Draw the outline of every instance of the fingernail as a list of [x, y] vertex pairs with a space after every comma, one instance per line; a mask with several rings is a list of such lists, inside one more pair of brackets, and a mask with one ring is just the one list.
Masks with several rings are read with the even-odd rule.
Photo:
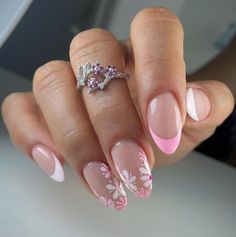
[[148, 121], [149, 129], [153, 139], [158, 147], [166, 154], [171, 154], [175, 152], [179, 144], [181, 137], [182, 126], [180, 110], [177, 102], [171, 92], [166, 92], [156, 97], [149, 103], [148, 108], [148, 113], [147, 117]]
[[58, 182], [63, 182], [64, 180], [64, 171], [62, 166], [59, 160], [56, 156], [50, 149], [45, 146], [41, 145], [36, 145], [32, 150], [32, 156], [35, 161], [39, 166], [39, 167], [47, 173], [49, 177]]
[[205, 119], [208, 115], [210, 111], [210, 106], [211, 108], [210, 102], [207, 96], [201, 89], [197, 88], [188, 88], [186, 93], [187, 111], [188, 115], [195, 121], [201, 121]]
[[114, 208], [117, 210], [124, 210], [127, 205], [127, 198], [122, 183], [113, 175], [111, 170], [109, 166], [108, 167], [105, 163], [98, 161], [93, 161], [88, 164], [84, 167], [83, 172], [84, 177], [94, 194], [103, 204], [109, 208]]
[[150, 196], [152, 187], [152, 179], [151, 172], [147, 158], [147, 157], [142, 148], [136, 143], [130, 140], [122, 140], [114, 145], [111, 151], [111, 156], [117, 171], [121, 179], [125, 185], [130, 191], [134, 193], [136, 197], [143, 198], [147, 198]]

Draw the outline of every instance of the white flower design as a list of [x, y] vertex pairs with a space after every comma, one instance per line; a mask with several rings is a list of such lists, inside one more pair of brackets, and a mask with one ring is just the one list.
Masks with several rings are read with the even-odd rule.
[[106, 185], [106, 187], [109, 192], [113, 192], [112, 198], [115, 199], [117, 199], [120, 195], [124, 197], [126, 196], [126, 194], [124, 190], [121, 182], [119, 182], [114, 176], [113, 180], [109, 180], [109, 184]]
[[147, 161], [144, 161], [143, 166], [139, 168], [140, 176], [140, 178], [143, 182], [143, 186], [146, 187], [150, 187], [148, 188], [152, 189], [152, 177], [150, 168]]
[[101, 172], [102, 170], [102, 175], [107, 179], [109, 179], [111, 176], [112, 172], [110, 168], [110, 167], [103, 163], [100, 168]]
[[131, 171], [130, 173], [126, 170], [121, 171], [118, 169], [119, 174], [126, 187], [132, 191], [137, 191], [136, 180], [136, 176], [132, 176]]
[[103, 204], [110, 208], [111, 208], [115, 206], [114, 201], [110, 198], [102, 196], [100, 196], [99, 199]]

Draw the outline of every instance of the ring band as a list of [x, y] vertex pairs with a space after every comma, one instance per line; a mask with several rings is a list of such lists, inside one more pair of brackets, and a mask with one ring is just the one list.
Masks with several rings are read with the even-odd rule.
[[90, 64], [92, 63], [88, 63], [78, 68], [78, 73], [76, 78], [77, 80], [77, 89], [79, 89], [85, 86], [89, 87], [88, 88], [88, 93], [90, 93], [98, 89], [104, 89], [107, 84], [113, 79], [118, 78], [122, 79], [126, 79], [130, 76], [126, 73], [123, 73], [118, 71], [115, 66], [110, 66], [109, 64], [106, 68], [101, 65], [99, 61], [98, 61], [93, 65]]

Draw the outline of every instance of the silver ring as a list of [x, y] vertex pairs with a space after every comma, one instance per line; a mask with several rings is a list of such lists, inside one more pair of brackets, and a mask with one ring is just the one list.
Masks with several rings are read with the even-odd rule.
[[130, 76], [126, 73], [123, 73], [118, 71], [115, 66], [110, 66], [109, 64], [106, 68], [101, 65], [99, 61], [98, 61], [93, 65], [90, 64], [92, 63], [88, 63], [82, 66], [79, 66], [78, 71], [77, 78], [76, 76], [77, 82], [77, 89], [81, 89], [82, 87], [87, 86], [88, 88], [88, 93], [90, 93], [96, 90], [100, 89], [104, 89], [107, 84], [113, 79], [126, 79]]

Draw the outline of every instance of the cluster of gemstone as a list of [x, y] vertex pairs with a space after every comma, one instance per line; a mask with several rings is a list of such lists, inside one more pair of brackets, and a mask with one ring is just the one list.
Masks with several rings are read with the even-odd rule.
[[121, 78], [127, 78], [130, 76], [126, 73], [123, 73], [118, 71], [115, 66], [112, 66], [108, 65], [107, 67], [103, 67], [98, 60], [96, 63], [92, 65], [88, 63], [78, 68], [77, 83], [77, 89], [81, 88], [86, 85], [87, 87], [88, 85], [88, 93], [90, 93], [98, 89], [104, 89], [107, 84], [113, 79], [116, 78], [116, 79]]
[[92, 66], [92, 72], [91, 77], [88, 78], [87, 82], [87, 86], [92, 89], [94, 89], [98, 88], [99, 83], [103, 81], [105, 78], [105, 74], [108, 74], [108, 76], [116, 76], [118, 72], [116, 68], [111, 66], [110, 65], [105, 68], [104, 67], [99, 64], [101, 63], [97, 63]]

